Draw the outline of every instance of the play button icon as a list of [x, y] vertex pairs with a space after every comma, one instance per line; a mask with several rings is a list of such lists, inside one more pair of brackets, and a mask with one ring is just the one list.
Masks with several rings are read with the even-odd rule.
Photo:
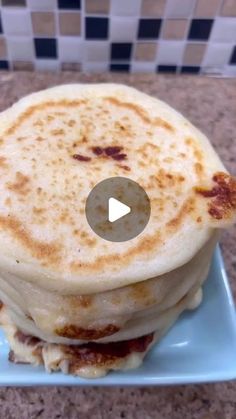
[[113, 222], [117, 220], [130, 213], [131, 210], [130, 207], [124, 204], [118, 200], [114, 198], [109, 198], [108, 221]]
[[129, 240], [139, 235], [145, 229], [150, 217], [150, 201], [144, 189], [139, 184], [128, 178], [122, 177], [112, 177], [104, 180], [97, 184], [91, 191], [88, 196], [85, 209], [87, 221], [94, 232], [103, 239], [114, 242], [120, 242]]

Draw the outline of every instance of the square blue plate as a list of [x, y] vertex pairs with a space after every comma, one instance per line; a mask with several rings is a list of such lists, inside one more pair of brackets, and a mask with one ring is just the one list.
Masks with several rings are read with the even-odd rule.
[[184, 313], [160, 343], [155, 345], [139, 369], [122, 372], [114, 372], [101, 379], [90, 380], [64, 375], [60, 373], [46, 374], [43, 368], [24, 365], [15, 365], [7, 361], [9, 348], [2, 332], [0, 330], [0, 385], [8, 386], [63, 385], [122, 385], [149, 385], [182, 384], [228, 380], [236, 378], [236, 317], [234, 305], [225, 270], [223, 261], [219, 247], [216, 247], [209, 276], [204, 286], [204, 295], [203, 302], [197, 310]]

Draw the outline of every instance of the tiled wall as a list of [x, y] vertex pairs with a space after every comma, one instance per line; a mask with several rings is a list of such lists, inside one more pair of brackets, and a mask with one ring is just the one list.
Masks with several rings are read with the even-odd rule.
[[236, 76], [236, 0], [2, 0], [0, 14], [0, 69], [55, 70], [79, 70], [89, 72], [120, 71], [143, 72], [166, 72], [216, 74]]

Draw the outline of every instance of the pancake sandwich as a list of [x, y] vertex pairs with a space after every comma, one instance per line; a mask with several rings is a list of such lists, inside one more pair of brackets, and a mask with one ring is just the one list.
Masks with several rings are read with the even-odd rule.
[[[227, 171], [206, 137], [180, 114], [165, 103], [127, 86], [111, 84], [87, 85], [72, 84], [55, 87], [27, 96], [0, 114], [0, 321], [10, 345], [9, 360], [45, 366], [46, 371], [60, 371], [89, 378], [103, 376], [111, 370], [138, 368], [152, 345], [158, 341], [184, 310], [197, 308], [202, 298], [202, 284], [207, 277], [212, 255], [220, 230], [234, 223], [236, 212], [236, 181]], [[113, 176], [122, 176], [134, 180], [146, 191], [151, 203], [150, 220], [142, 233], [129, 241], [112, 243], [97, 236], [87, 223], [85, 209], [87, 195], [98, 182]]]

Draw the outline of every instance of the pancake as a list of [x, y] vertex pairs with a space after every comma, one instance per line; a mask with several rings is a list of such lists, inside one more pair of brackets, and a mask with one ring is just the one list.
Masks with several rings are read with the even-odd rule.
[[[1, 321], [15, 355], [11, 358], [36, 364], [30, 345], [19, 341], [19, 336], [29, 336], [38, 339], [36, 347], [45, 348], [35, 356], [49, 370], [59, 369], [73, 359], [74, 368], [66, 370], [74, 374], [93, 376], [104, 374], [111, 369], [120, 369], [140, 364], [151, 343], [137, 354], [133, 347], [123, 358], [102, 366], [92, 362], [92, 372], [82, 365], [79, 347], [93, 348], [93, 354], [102, 345], [116, 345], [154, 334], [153, 342], [161, 337], [182, 311], [200, 303], [201, 286], [207, 275], [218, 232], [233, 223], [236, 213], [236, 180], [230, 176], [206, 137], [181, 115], [163, 102], [126, 86], [110, 84], [78, 85], [70, 84], [56, 87], [32, 94], [22, 99], [0, 115], [0, 299], [3, 303], [5, 314]], [[151, 213], [149, 223], [140, 235], [126, 242], [109, 242], [96, 235], [87, 223], [84, 204], [90, 191], [98, 182], [113, 176], [124, 176], [133, 180], [145, 189], [150, 199]], [[59, 368], [49, 367], [51, 361]]]
[[[182, 265], [191, 259], [194, 255], [211, 236], [212, 229], [230, 223], [235, 205], [229, 198], [226, 205], [220, 200], [235, 190], [235, 182], [225, 174], [217, 174], [225, 169], [207, 139], [179, 114], [164, 103], [128, 87], [109, 85], [71, 85], [57, 87], [28, 96], [0, 115], [1, 192], [0, 197], [0, 240], [2, 244], [0, 264], [4, 269], [44, 288], [69, 293], [87, 294], [117, 288], [165, 273]], [[109, 243], [95, 235], [86, 222], [84, 207], [88, 193], [100, 180], [117, 175], [125, 175], [140, 184], [147, 192], [151, 202], [152, 213], [149, 224], [141, 235], [125, 243]], [[116, 160], [106, 155], [98, 155], [93, 151], [96, 146], [107, 147], [122, 147], [123, 160]], [[183, 246], [179, 252], [179, 241]]]

